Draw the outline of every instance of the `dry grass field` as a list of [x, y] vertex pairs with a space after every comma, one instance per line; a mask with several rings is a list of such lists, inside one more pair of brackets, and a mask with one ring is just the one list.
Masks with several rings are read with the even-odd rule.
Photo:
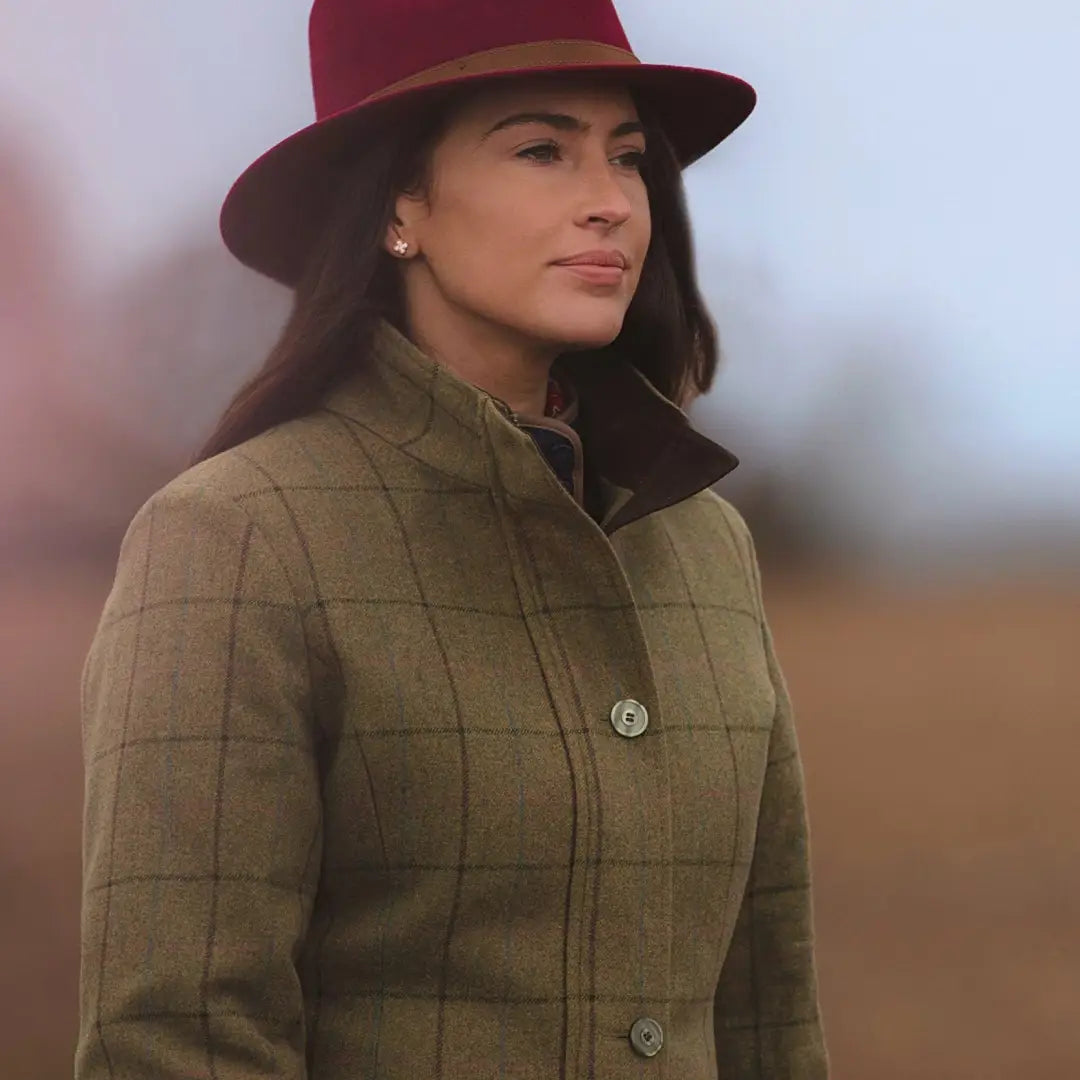
[[1075, 676], [1080, 647], [1080, 583], [1000, 584], [972, 589], [880, 592], [825, 581], [772, 590], [769, 600], [782, 661], [796, 701], [811, 804], [817, 891], [820, 975], [837, 1078], [956, 1080], [1039, 1080], [1080, 1076], [1080, 806], [1080, 685]]
[[[836, 1080], [1037, 1080], [1080, 1076], [1080, 788], [1075, 779], [1080, 763], [1080, 583], [887, 590], [827, 579], [787, 581], [766, 580], [771, 619], [797, 709], [810, 795], [814, 848], [820, 977]], [[79, 840], [82, 782], [77, 708], [78, 676], [112, 571], [56, 568], [8, 574], [0, 582], [0, 761], [0, 921], [4, 961], [0, 968], [0, 1076], [5, 1080], [56, 1080], [70, 1076], [77, 1003]]]

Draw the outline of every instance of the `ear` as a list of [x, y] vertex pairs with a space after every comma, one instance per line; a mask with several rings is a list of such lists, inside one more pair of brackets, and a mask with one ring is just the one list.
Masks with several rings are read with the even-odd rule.
[[387, 227], [384, 238], [383, 245], [386, 251], [395, 255], [394, 246], [399, 240], [406, 239], [402, 234], [400, 227], [392, 221]]
[[395, 244], [400, 240], [404, 240], [410, 244], [410, 250], [414, 252], [418, 249], [419, 243], [418, 226], [427, 212], [426, 203], [420, 198], [400, 193], [395, 202], [394, 213], [384, 235], [384, 246], [390, 253], [395, 254], [393, 250]]

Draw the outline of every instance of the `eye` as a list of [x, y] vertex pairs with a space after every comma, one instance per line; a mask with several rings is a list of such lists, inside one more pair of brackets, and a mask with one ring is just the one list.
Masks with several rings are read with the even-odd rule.
[[629, 159], [629, 167], [640, 170], [647, 156], [647, 151], [630, 151], [620, 156], [619, 160], [624, 160]]
[[516, 156], [523, 158], [528, 157], [532, 160], [539, 161], [543, 159], [531, 156], [538, 153], [542, 154], [550, 152], [559, 152], [559, 144], [552, 142], [548, 142], [527, 148], [519, 152]]
[[[547, 142], [530, 147], [518, 152], [516, 156], [539, 162], [548, 162], [549, 158], [536, 156], [561, 152], [557, 142]], [[624, 163], [626, 167], [636, 170], [640, 170], [646, 157], [646, 151], [630, 151], [619, 156], [616, 160]]]

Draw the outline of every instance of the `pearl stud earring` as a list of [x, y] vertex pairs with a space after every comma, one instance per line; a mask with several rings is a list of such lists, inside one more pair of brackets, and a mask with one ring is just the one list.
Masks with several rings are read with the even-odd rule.
[[399, 240], [394, 245], [393, 250], [399, 255], [403, 255], [407, 253], [410, 245], [403, 240]]

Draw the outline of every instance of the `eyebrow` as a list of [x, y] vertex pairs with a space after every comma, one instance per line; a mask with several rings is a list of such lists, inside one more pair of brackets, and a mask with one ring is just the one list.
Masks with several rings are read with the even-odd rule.
[[[562, 131], [585, 132], [591, 130], [593, 125], [578, 118], [567, 114], [540, 112], [522, 112], [507, 117], [501, 120], [485, 133], [480, 140], [483, 141], [496, 132], [511, 126], [532, 123], [542, 123]], [[614, 138], [633, 133], [645, 133], [644, 125], [638, 121], [625, 121], [612, 129], [609, 136]]]

